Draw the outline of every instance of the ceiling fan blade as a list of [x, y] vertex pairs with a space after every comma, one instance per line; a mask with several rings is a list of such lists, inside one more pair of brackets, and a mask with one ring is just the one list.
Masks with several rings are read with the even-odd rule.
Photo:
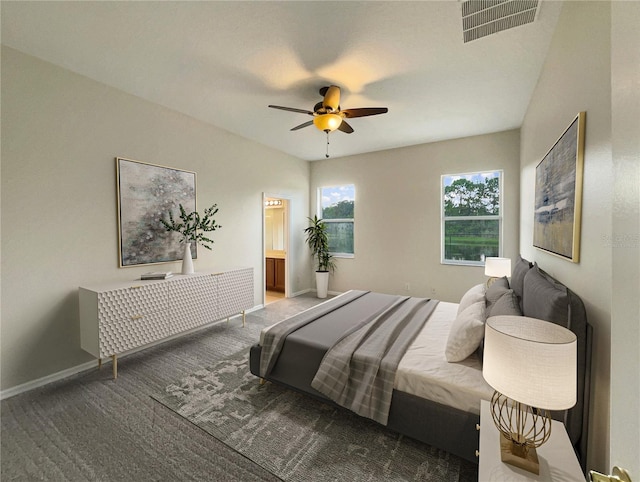
[[294, 127], [291, 129], [289, 130], [293, 131], [298, 130], [311, 125], [313, 124], [313, 120], [311, 120], [299, 125]]
[[373, 108], [365, 108], [347, 109], [342, 111], [346, 118], [351, 118], [369, 116], [387, 113], [389, 108], [383, 107], [377, 107]]
[[312, 116], [315, 114], [314, 113], [308, 110], [293, 108], [274, 105], [269, 105], [268, 107], [272, 108], [277, 109], [294, 112], [307, 114]]
[[353, 128], [346, 122], [343, 120], [338, 129], [339, 130], [348, 134], [354, 132]]
[[[340, 100], [340, 87], [332, 85], [325, 89], [327, 89], [324, 94], [324, 98], [322, 104], [324, 108], [331, 111], [335, 111], [339, 110]], [[321, 89], [321, 93], [322, 92], [325, 88]]]

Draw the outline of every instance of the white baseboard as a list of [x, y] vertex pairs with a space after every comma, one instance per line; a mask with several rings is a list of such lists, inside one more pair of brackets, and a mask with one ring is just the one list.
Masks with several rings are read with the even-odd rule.
[[69, 368], [53, 374], [7, 389], [0, 391], [0, 401], [14, 396], [40, 387], [45, 385], [68, 377], [89, 369], [97, 367], [97, 363], [94, 359], [94, 361], [87, 362], [77, 366]]
[[[97, 360], [93, 360], [61, 371], [35, 380], [0, 391], [0, 401], [14, 396], [43, 386], [56, 381], [63, 379], [92, 368], [97, 368]], [[222, 319], [207, 324], [163, 339], [123, 353], [118, 355], [118, 359], [137, 352], [157, 345], [215, 325], [221, 323], [225, 323], [227, 319]], [[263, 308], [262, 304], [254, 306], [254, 307], [245, 311], [246, 314]], [[103, 359], [103, 365], [111, 362], [110, 357]], [[230, 317], [230, 319], [236, 318], [242, 316], [242, 314], [238, 314]]]

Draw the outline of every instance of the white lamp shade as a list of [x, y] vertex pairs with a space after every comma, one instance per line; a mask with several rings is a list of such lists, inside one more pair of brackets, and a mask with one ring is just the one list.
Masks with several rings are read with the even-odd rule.
[[486, 257], [485, 260], [485, 276], [494, 277], [500, 278], [505, 276], [510, 277], [511, 275], [511, 258], [493, 257]]
[[514, 400], [532, 407], [551, 410], [562, 410], [570, 408], [576, 403], [577, 383], [577, 339], [575, 334], [569, 330], [553, 323], [533, 318], [517, 316], [497, 316], [488, 318], [485, 329], [483, 364], [483, 377], [497, 391]]

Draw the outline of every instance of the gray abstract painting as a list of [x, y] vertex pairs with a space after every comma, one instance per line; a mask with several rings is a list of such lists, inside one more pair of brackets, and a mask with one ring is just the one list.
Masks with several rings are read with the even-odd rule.
[[[194, 172], [165, 167], [117, 157], [118, 210], [120, 267], [170, 262], [182, 259], [183, 250], [178, 233], [168, 233], [158, 219], [167, 218], [170, 209], [177, 218], [179, 214], [179, 207], [181, 203], [187, 212], [196, 211], [196, 177]], [[195, 242], [191, 244], [191, 250], [194, 260], [197, 256]]]
[[584, 112], [579, 114], [536, 168], [534, 227], [534, 246], [575, 262], [579, 260], [579, 247], [583, 153]]

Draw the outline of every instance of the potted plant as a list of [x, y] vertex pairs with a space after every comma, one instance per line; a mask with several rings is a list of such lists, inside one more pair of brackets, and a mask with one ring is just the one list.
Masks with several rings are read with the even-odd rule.
[[191, 243], [201, 244], [206, 249], [212, 250], [208, 243], [212, 244], [215, 242], [203, 234], [205, 232], [211, 232], [221, 228], [212, 217], [218, 212], [217, 203], [204, 210], [204, 216], [200, 216], [197, 211], [187, 214], [181, 203], [179, 206], [181, 222], [177, 223], [174, 219], [171, 211], [169, 211], [169, 222], [161, 217], [160, 221], [168, 232], [177, 232], [182, 236], [180, 242], [184, 243], [184, 250], [182, 268], [182, 274], [193, 274], [194, 270], [191, 252]]
[[329, 273], [335, 269], [335, 265], [333, 261], [333, 256], [330, 254], [326, 224], [316, 216], [308, 219], [311, 225], [304, 230], [307, 236], [306, 241], [317, 263], [316, 278], [316, 289], [318, 298], [327, 298]]

